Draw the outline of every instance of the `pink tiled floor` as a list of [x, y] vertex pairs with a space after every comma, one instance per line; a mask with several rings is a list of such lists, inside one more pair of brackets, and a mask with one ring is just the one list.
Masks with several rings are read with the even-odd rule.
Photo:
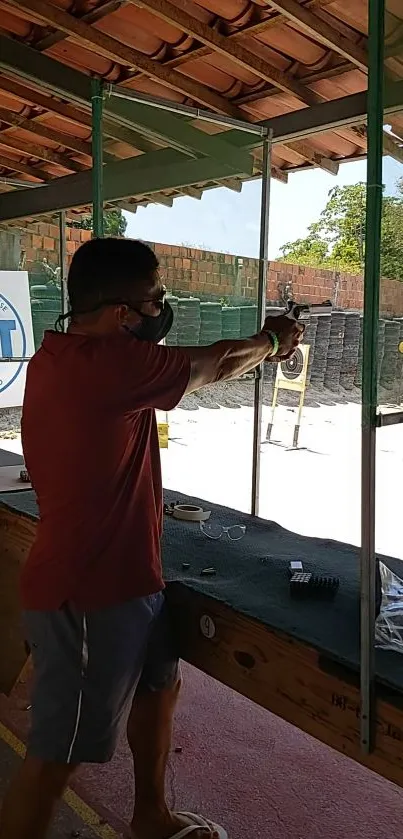
[[[203, 813], [225, 825], [231, 839], [386, 839], [403, 837], [403, 794], [400, 789], [321, 744], [195, 670], [186, 666], [184, 688], [176, 718], [174, 745], [181, 750], [172, 754], [167, 788], [174, 791], [177, 806]], [[74, 785], [78, 793], [99, 812], [118, 830], [123, 830], [125, 821], [130, 817], [132, 795], [131, 760], [127, 747], [122, 743], [112, 763], [103, 767], [84, 767]], [[0, 718], [23, 738], [29, 716], [24, 685], [14, 694], [12, 704], [4, 700], [0, 703]]]

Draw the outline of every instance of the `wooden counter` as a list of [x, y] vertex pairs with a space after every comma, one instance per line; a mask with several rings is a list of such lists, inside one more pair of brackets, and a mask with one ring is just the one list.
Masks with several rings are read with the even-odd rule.
[[[175, 616], [181, 655], [186, 661], [306, 732], [403, 787], [403, 693], [379, 688], [375, 752], [369, 756], [363, 755], [360, 745], [359, 694], [357, 673], [336, 664], [316, 650], [283, 633], [273, 631], [216, 600], [202, 595], [179, 583], [171, 583], [168, 587], [168, 597]], [[19, 618], [17, 587], [19, 570], [33, 541], [36, 525], [35, 519], [0, 505], [0, 691], [9, 692], [18, 677], [26, 659]]]

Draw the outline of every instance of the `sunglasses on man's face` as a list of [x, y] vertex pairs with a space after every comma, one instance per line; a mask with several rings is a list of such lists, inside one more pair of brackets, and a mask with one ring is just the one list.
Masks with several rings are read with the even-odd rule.
[[144, 303], [154, 303], [156, 304], [164, 302], [167, 293], [167, 289], [165, 285], [163, 285], [156, 294], [149, 298], [144, 299], [136, 301], [136, 305], [140, 305]]
[[167, 290], [165, 286], [162, 286], [162, 287], [158, 292], [157, 294], [147, 300], [142, 301], [144, 302], [161, 303], [165, 301], [166, 293], [167, 295]]

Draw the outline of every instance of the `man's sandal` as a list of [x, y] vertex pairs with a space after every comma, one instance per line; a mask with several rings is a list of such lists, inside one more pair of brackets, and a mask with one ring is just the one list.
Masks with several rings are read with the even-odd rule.
[[[174, 839], [184, 839], [199, 830], [204, 828], [206, 839], [215, 836], [219, 839], [228, 839], [228, 834], [222, 827], [204, 818], [192, 813], [186, 812], [180, 812], [176, 814], [185, 817], [193, 822], [193, 823], [182, 829], [171, 838]], [[209, 835], [207, 832], [209, 829]]]

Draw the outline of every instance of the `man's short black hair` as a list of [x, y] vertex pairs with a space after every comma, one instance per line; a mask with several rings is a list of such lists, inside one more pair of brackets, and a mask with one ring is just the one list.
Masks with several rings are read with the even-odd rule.
[[126, 238], [114, 238], [95, 238], [83, 244], [73, 255], [68, 275], [67, 286], [71, 312], [77, 314], [92, 311], [110, 302], [123, 302], [137, 299], [141, 291], [141, 286], [145, 281], [150, 280], [160, 264], [152, 248], [142, 241]]

